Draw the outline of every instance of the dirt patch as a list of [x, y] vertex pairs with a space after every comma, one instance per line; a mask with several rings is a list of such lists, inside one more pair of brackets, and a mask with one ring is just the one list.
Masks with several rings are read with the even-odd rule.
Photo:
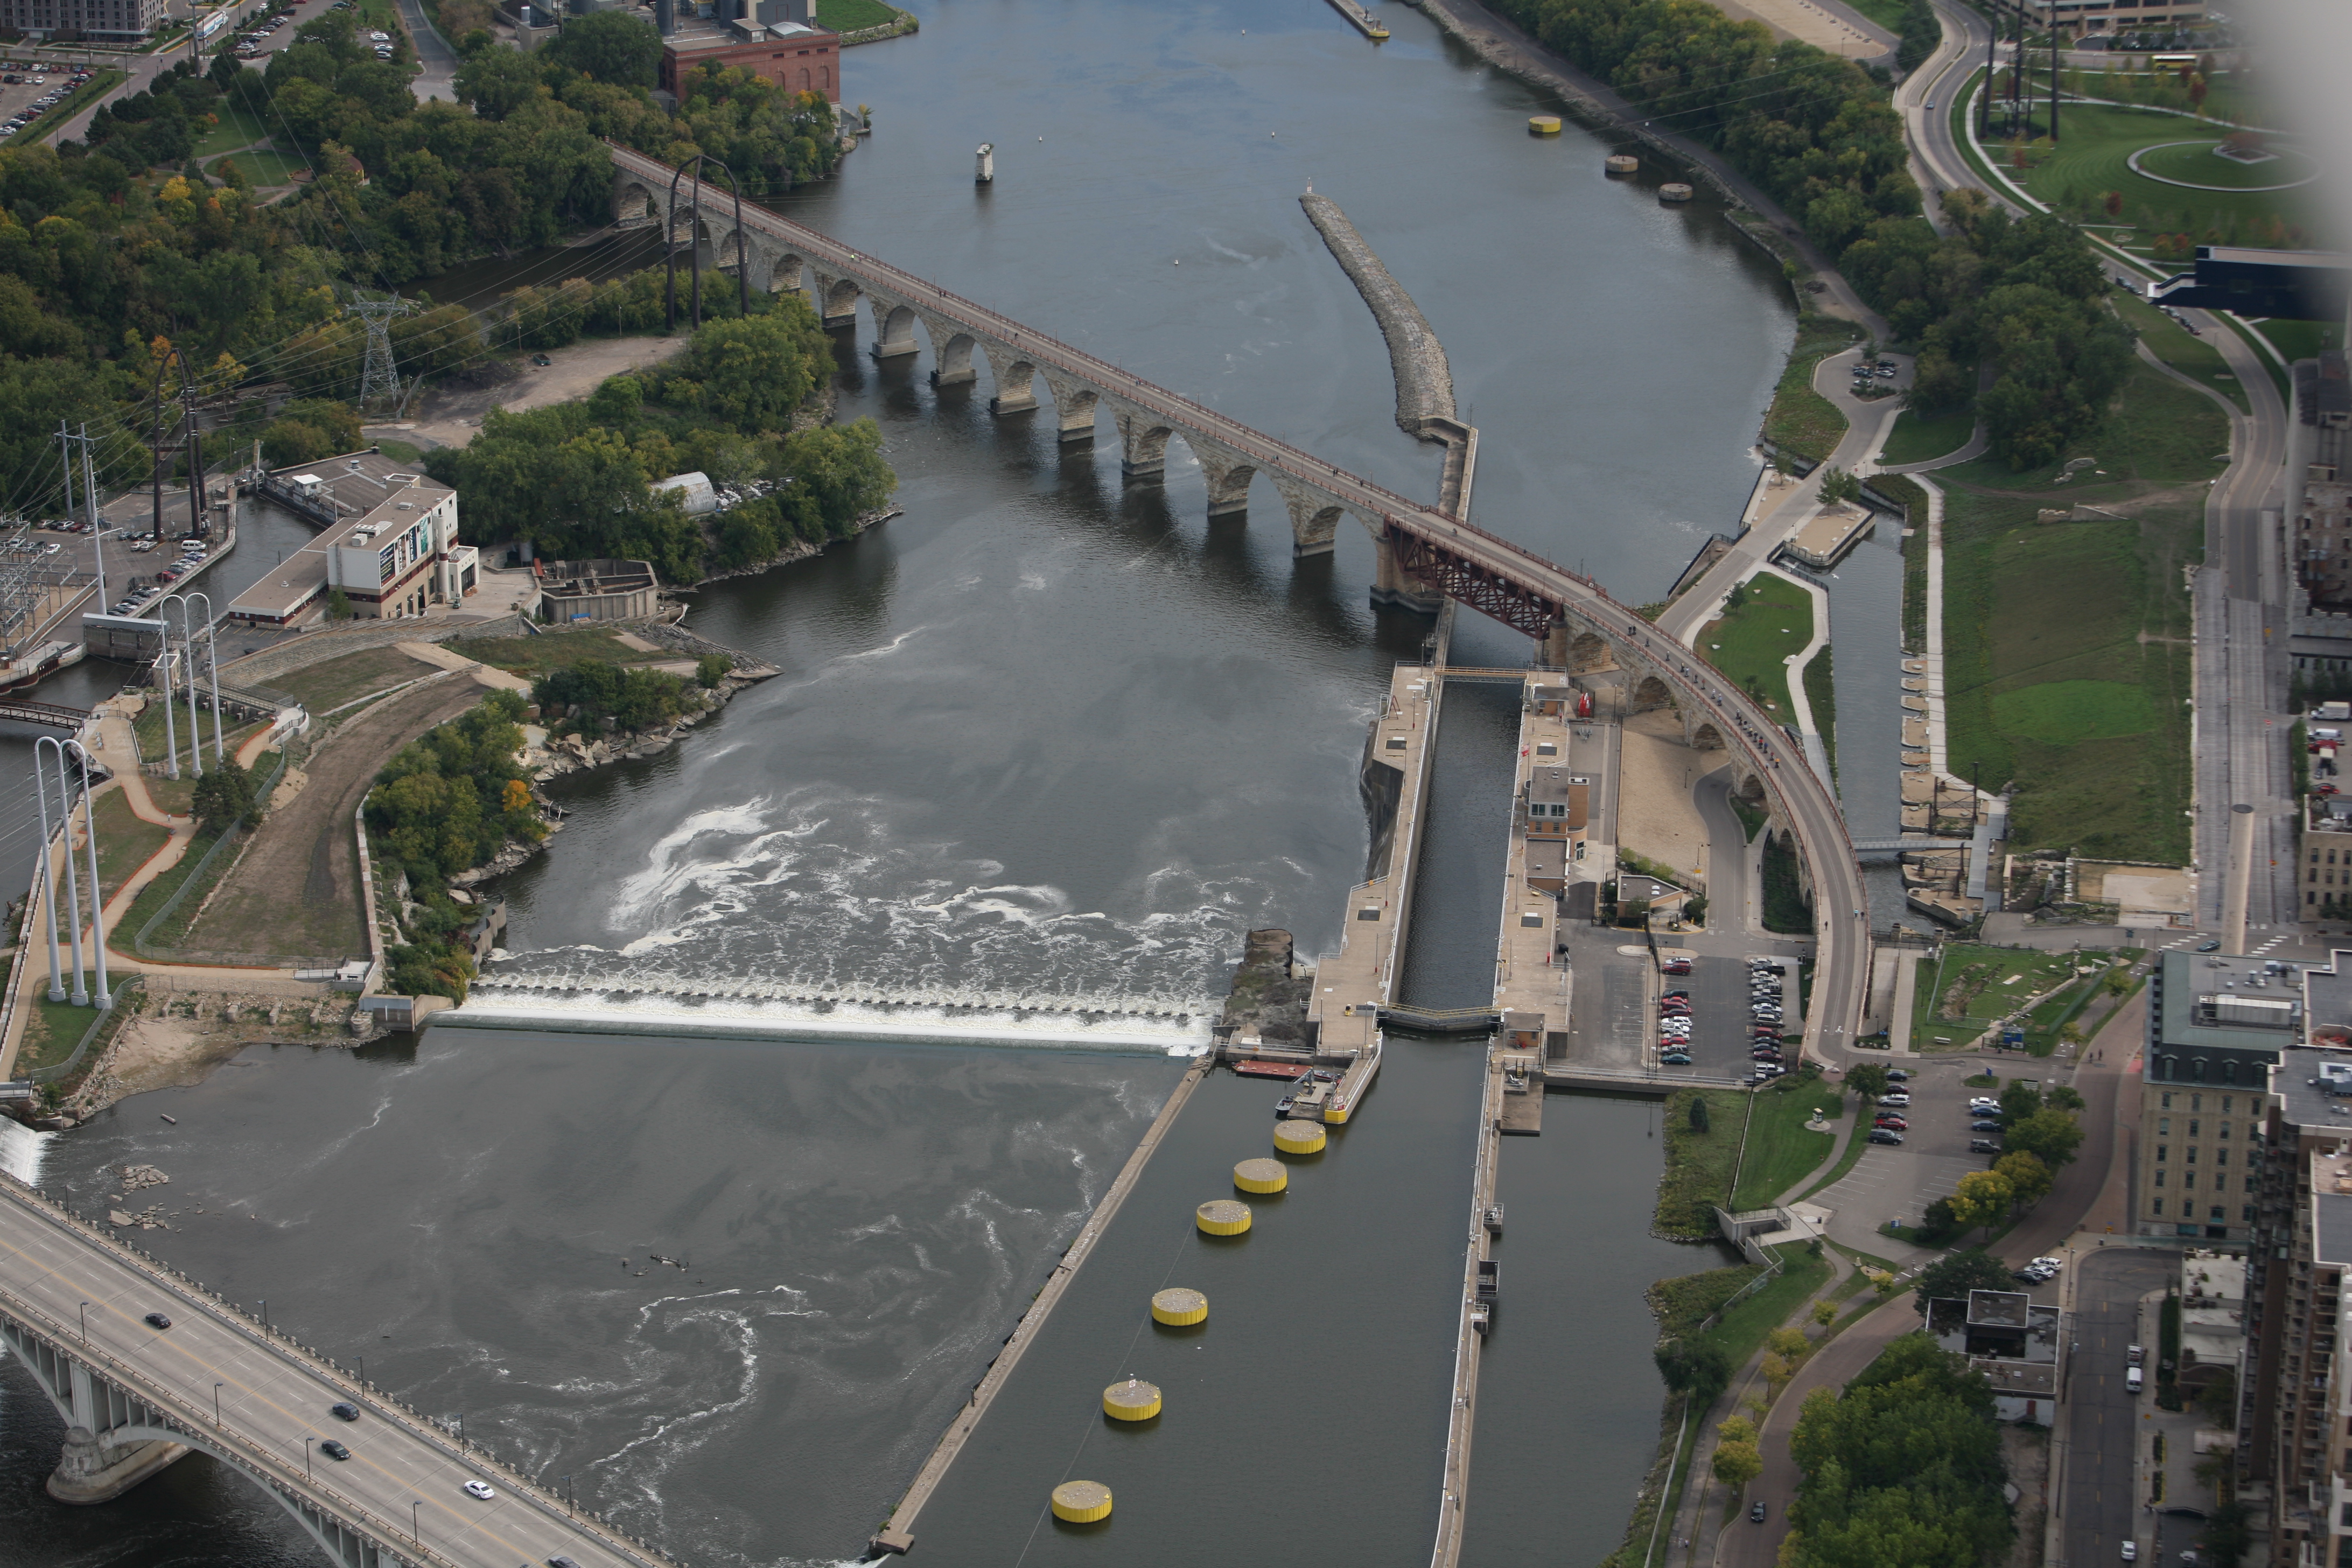
[[1670, 709], [1633, 716], [1622, 725], [1617, 826], [1619, 846], [1685, 875], [1705, 866], [1708, 837], [1692, 792], [1696, 778], [1721, 765], [1722, 752], [1702, 752], [1683, 743], [1681, 717]]
[[248, 1043], [236, 1033], [209, 1030], [194, 1019], [142, 1017], [126, 1026], [121, 1041], [100, 1076], [111, 1079], [104, 1102], [154, 1089], [200, 1083], [219, 1065]]
[[585, 342], [549, 352], [550, 365], [539, 368], [522, 361], [518, 376], [492, 386], [440, 386], [428, 393], [412, 422], [369, 427], [371, 433], [421, 445], [464, 447], [475, 437], [483, 416], [495, 407], [518, 412], [587, 396], [610, 377], [661, 363], [680, 352], [688, 340], [685, 333], [674, 337], [646, 336]]
[[2049, 1437], [2047, 1428], [2004, 1426], [2000, 1433], [2002, 1452], [2011, 1482], [2020, 1492], [2015, 1507], [2017, 1531], [2012, 1547], [2005, 1558], [2004, 1568], [2032, 1568], [2042, 1562], [2044, 1542], [2049, 1462]]
[[447, 679], [387, 699], [343, 725], [306, 761], [307, 784], [290, 804], [271, 812], [188, 936], [187, 950], [234, 958], [336, 959], [365, 951], [352, 818], [376, 773], [405, 743], [479, 702], [482, 692], [470, 682]]

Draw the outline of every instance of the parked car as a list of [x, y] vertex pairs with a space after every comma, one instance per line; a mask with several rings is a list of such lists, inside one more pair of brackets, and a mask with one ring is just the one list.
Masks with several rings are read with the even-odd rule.
[[1888, 1081], [1897, 1083], [1907, 1082], [1911, 1076], [1906, 1069], [1898, 1068], [1889, 1068], [1885, 1075]]
[[1883, 1106], [1908, 1106], [1911, 1102], [1910, 1097], [1906, 1091], [1895, 1090], [1880, 1096], [1877, 1103]]
[[2000, 1131], [2004, 1130], [2001, 1122], [1998, 1120], [1979, 1118], [1970, 1121], [1969, 1131], [1978, 1132]]
[[1660, 1059], [1664, 1065], [1690, 1065], [1694, 1059], [1688, 1052], [1676, 1050], [1663, 1054]]
[[1975, 1153], [2000, 1153], [2004, 1146], [1996, 1140], [1979, 1138], [1971, 1141], [1969, 1146], [1969, 1152]]
[[1903, 1134], [1883, 1128], [1874, 1128], [1869, 1135], [1868, 1141], [1873, 1144], [1888, 1145], [1901, 1145], [1905, 1141]]

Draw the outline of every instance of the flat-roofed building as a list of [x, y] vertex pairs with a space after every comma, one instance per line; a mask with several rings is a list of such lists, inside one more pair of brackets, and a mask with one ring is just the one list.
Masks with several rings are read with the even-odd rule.
[[659, 80], [663, 91], [684, 97], [686, 78], [697, 68], [710, 63], [749, 71], [791, 92], [817, 92], [835, 105], [841, 101], [838, 35], [814, 25], [803, 0], [760, 0], [751, 14], [728, 18], [716, 14], [699, 16], [683, 5], [672, 30], [663, 35]]
[[2133, 1226], [2138, 1236], [2243, 1242], [2254, 1226], [2263, 1099], [2282, 1053], [2299, 1040], [2304, 1004], [2301, 987], [2288, 966], [2256, 958], [2176, 952], [2163, 954], [2150, 979]]
[[227, 609], [228, 617], [254, 626], [299, 626], [323, 614], [333, 592], [341, 591], [356, 618], [394, 618], [421, 616], [435, 603], [458, 603], [478, 585], [478, 560], [474, 549], [457, 542], [457, 499], [456, 491], [371, 448], [364, 452], [269, 472], [261, 480], [260, 493], [324, 527], [319, 536], [236, 597]]

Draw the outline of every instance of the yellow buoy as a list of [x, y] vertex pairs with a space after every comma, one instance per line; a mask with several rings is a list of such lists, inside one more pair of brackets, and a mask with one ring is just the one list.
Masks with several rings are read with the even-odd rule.
[[1148, 1420], [1160, 1414], [1162, 1406], [1162, 1391], [1156, 1385], [1132, 1378], [1108, 1386], [1103, 1394], [1103, 1407], [1107, 1415], [1118, 1420], [1133, 1422]]
[[1559, 134], [1562, 127], [1561, 118], [1555, 115], [1538, 115], [1529, 117], [1528, 127], [1530, 133], [1540, 136]]
[[1275, 1133], [1275, 1144], [1278, 1152], [1292, 1154], [1306, 1154], [1318, 1152], [1326, 1147], [1327, 1138], [1322, 1127], [1315, 1122], [1303, 1121], [1285, 1121], [1277, 1124]]
[[1254, 1194], [1273, 1194], [1286, 1190], [1287, 1183], [1287, 1170], [1274, 1159], [1257, 1158], [1238, 1162], [1234, 1170], [1234, 1182], [1238, 1190]]
[[1155, 1321], [1167, 1326], [1182, 1327], [1204, 1322], [1208, 1315], [1208, 1303], [1204, 1293], [1185, 1288], [1172, 1288], [1158, 1291], [1151, 1299], [1151, 1314]]
[[1112, 1497], [1109, 1489], [1097, 1481], [1075, 1480], [1055, 1487], [1051, 1495], [1052, 1511], [1056, 1519], [1072, 1523], [1090, 1523], [1108, 1518], [1112, 1510]]
[[1199, 1205], [1196, 1211], [1196, 1225], [1202, 1232], [1213, 1236], [1235, 1236], [1246, 1232], [1251, 1226], [1252, 1215], [1248, 1205], [1234, 1200], [1214, 1200]]
[[1633, 174], [1640, 167], [1638, 158], [1633, 155], [1621, 153], [1609, 156], [1605, 161], [1606, 173], [1614, 175]]

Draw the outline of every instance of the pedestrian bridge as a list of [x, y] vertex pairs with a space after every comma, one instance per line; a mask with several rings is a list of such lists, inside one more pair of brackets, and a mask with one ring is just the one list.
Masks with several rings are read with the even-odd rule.
[[[1284, 501], [1298, 557], [1333, 551], [1340, 518], [1352, 517], [1370, 534], [1376, 552], [1376, 598], [1433, 607], [1442, 595], [1465, 604], [1529, 636], [1541, 663], [1559, 669], [1621, 669], [1634, 707], [1678, 707], [1691, 744], [1730, 752], [1738, 793], [1769, 804], [1799, 844], [1818, 906], [1820, 959], [1808, 1039], [1848, 1035], [1859, 1021], [1868, 977], [1866, 900], [1833, 791], [1754, 701], [1596, 584], [1439, 507], [1404, 498], [1230, 417], [794, 222], [708, 184], [672, 186], [677, 171], [657, 160], [611, 142], [615, 221], [625, 226], [656, 226], [760, 290], [804, 290], [826, 326], [854, 326], [861, 299], [868, 305], [877, 358], [918, 356], [929, 342], [935, 384], [974, 382], [984, 361], [993, 378], [992, 411], [1006, 416], [1038, 409], [1038, 382], [1047, 387], [1062, 439], [1090, 440], [1107, 413], [1119, 436], [1123, 472], [1130, 480], [1157, 481], [1171, 438], [1191, 449], [1206, 480], [1211, 516], [1244, 514], [1252, 480], [1263, 473]], [[1466, 463], [1471, 437], [1459, 426], [1429, 432], [1448, 441], [1449, 467]]]
[[90, 716], [89, 710], [48, 703], [0, 697], [0, 721], [10, 721], [78, 732]]
[[[68, 1426], [63, 1458], [47, 1488], [60, 1501], [104, 1502], [193, 1450], [204, 1452], [266, 1493], [341, 1568], [513, 1568], [566, 1555], [583, 1568], [678, 1568], [673, 1560], [564, 1500], [289, 1336], [14, 1179], [0, 1176], [0, 1342], [24, 1361]], [[347, 1443], [352, 1458], [337, 1463], [317, 1449], [324, 1437]], [[483, 1502], [462, 1490], [467, 1481], [486, 1482], [497, 1495]], [[338, 1401], [358, 1407], [359, 1419], [346, 1423], [329, 1413]], [[171, 1320], [164, 1331], [142, 1321], [158, 1310]]]

